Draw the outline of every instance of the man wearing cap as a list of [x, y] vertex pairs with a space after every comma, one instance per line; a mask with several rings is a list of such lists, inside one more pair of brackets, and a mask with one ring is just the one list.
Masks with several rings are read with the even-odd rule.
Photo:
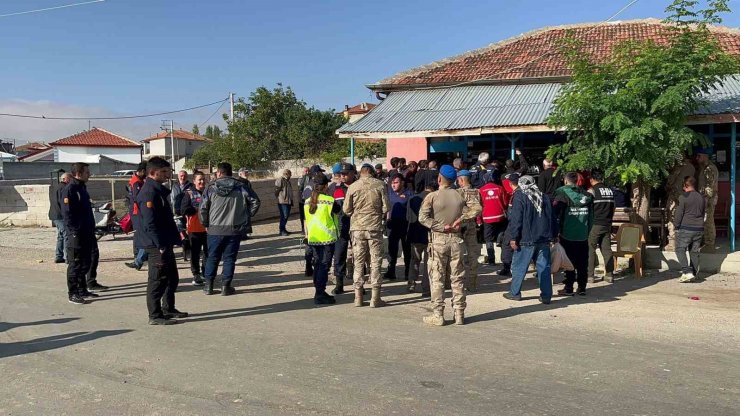
[[476, 219], [481, 213], [482, 209], [479, 191], [472, 187], [471, 180], [472, 173], [467, 170], [459, 170], [457, 177], [458, 191], [466, 202], [464, 213], [471, 218], [465, 221], [460, 225], [465, 247], [465, 287], [468, 291], [473, 292], [477, 289], [478, 265], [478, 259], [481, 250], [481, 246], [477, 240], [477, 226]]
[[441, 167], [438, 179], [440, 189], [430, 193], [423, 201], [419, 214], [419, 223], [431, 230], [429, 243], [430, 261], [431, 299], [433, 306], [433, 314], [423, 318], [423, 322], [431, 325], [440, 326], [444, 325], [444, 283], [448, 274], [451, 282], [452, 300], [456, 324], [460, 325], [464, 324], [465, 295], [464, 290], [465, 267], [463, 259], [464, 251], [461, 226], [464, 222], [474, 218], [480, 211], [480, 206], [476, 207], [473, 199], [466, 200], [460, 192], [451, 188], [456, 178], [457, 174], [454, 167], [450, 165], [445, 165]]
[[385, 215], [389, 212], [390, 206], [385, 186], [383, 182], [373, 177], [374, 169], [372, 165], [366, 164], [361, 167], [359, 179], [348, 187], [343, 206], [343, 212], [351, 218], [350, 231], [354, 257], [354, 272], [355, 306], [363, 306], [364, 272], [364, 265], [369, 255], [370, 259], [370, 281], [372, 288], [371, 307], [385, 306], [380, 296], [382, 281], [380, 270], [382, 261], [382, 244]]
[[707, 250], [711, 251], [715, 250], [716, 231], [714, 221], [714, 216], [718, 198], [718, 189], [717, 185], [718, 177], [718, 169], [710, 160], [711, 149], [700, 149], [697, 153], [697, 161], [699, 166], [698, 185], [698, 190], [705, 199], [706, 203], [704, 233], [704, 245]]
[[[239, 169], [237, 178], [234, 178], [238, 181], [247, 189], [251, 190], [253, 189], [251, 183], [248, 178], [249, 172], [247, 168], [243, 167]], [[242, 236], [242, 240], [247, 240], [249, 235], [252, 234], [253, 231], [251, 223], [251, 215], [247, 219], [247, 223], [245, 227], [244, 233]]]
[[286, 227], [290, 214], [291, 208], [293, 204], [293, 194], [292, 185], [290, 181], [291, 177], [291, 170], [285, 169], [282, 176], [275, 181], [275, 198], [276, 196], [280, 216], [279, 229], [279, 236], [288, 236], [289, 234]]
[[[350, 246], [350, 217], [339, 211], [339, 229], [334, 251], [334, 269], [335, 285], [334, 294], [340, 294], [344, 293], [344, 280], [348, 274], [352, 276], [352, 254]], [[333, 197], [335, 203], [342, 209], [348, 188], [355, 180], [356, 171], [354, 166], [349, 163], [342, 163], [339, 168], [340, 182], [336, 184], [330, 184], [328, 190], [328, 195]]]

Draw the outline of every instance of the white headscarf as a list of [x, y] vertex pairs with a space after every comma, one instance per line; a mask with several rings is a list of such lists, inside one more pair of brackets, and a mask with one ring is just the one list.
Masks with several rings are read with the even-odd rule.
[[518, 183], [519, 187], [522, 191], [533, 204], [538, 213], [538, 215], [542, 215], [543, 205], [542, 193], [537, 186], [533, 177], [529, 175], [526, 175], [519, 178], [519, 182]]

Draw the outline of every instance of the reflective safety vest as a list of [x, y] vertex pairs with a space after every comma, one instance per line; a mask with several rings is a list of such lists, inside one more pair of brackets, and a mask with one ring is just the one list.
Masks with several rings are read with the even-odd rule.
[[307, 198], [304, 203], [305, 223], [308, 245], [326, 245], [335, 243], [337, 241], [338, 229], [338, 216], [331, 213], [334, 205], [334, 198], [321, 194], [318, 197], [316, 212], [313, 214], [310, 213], [310, 198]]

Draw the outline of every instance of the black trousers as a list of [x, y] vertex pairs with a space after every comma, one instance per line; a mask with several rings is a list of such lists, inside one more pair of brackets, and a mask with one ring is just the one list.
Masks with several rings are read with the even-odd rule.
[[587, 240], [581, 241], [572, 241], [560, 238], [560, 243], [564, 249], [568, 257], [576, 270], [565, 272], [565, 289], [569, 291], [573, 291], [574, 283], [577, 282], [578, 288], [585, 290], [588, 282], [588, 257], [589, 249]]
[[389, 226], [388, 244], [389, 266], [389, 271], [395, 273], [395, 268], [397, 263], [399, 243], [401, 244], [405, 267], [405, 272], [404, 276], [408, 278], [410, 264], [411, 248], [407, 240], [407, 230], [408, 226], [405, 222], [401, 224], [396, 224]]
[[169, 247], [162, 252], [156, 248], [146, 248], [148, 255], [148, 280], [146, 297], [149, 316], [149, 319], [162, 318], [164, 313], [175, 310], [175, 294], [179, 281], [178, 271], [172, 247]]
[[347, 277], [347, 255], [349, 244], [349, 240], [339, 237], [335, 243], [334, 250], [334, 274], [338, 282]]
[[314, 245], [308, 246], [313, 253], [313, 257], [315, 262], [315, 266], [313, 276], [313, 282], [315, 289], [315, 297], [325, 293], [326, 287], [328, 280], [328, 274], [331, 264], [335, 246], [333, 244], [327, 245]]
[[[484, 241], [486, 245], [487, 253], [490, 257], [488, 260], [492, 264], [495, 260], [494, 255], [494, 245], [498, 242], [500, 234], [504, 232], [506, 228], [506, 224], [505, 220], [500, 222], [492, 223], [483, 223], [483, 233]], [[511, 260], [508, 262], [511, 263]]]
[[613, 257], [613, 253], [611, 247], [611, 226], [599, 225], [593, 225], [589, 235], [589, 244], [588, 273], [591, 277], [595, 276], [595, 270], [597, 259], [596, 249], [599, 247], [604, 258], [605, 265], [605, 272], [609, 274], [613, 273], [614, 268]]
[[[207, 232], [198, 232], [196, 233], [190, 233], [189, 235], [191, 255], [190, 259], [191, 271], [194, 277], [198, 275], [203, 276], [205, 273], [205, 261], [208, 253], [207, 240]], [[201, 254], [203, 256], [203, 260], [201, 263]]]
[[67, 240], [67, 275], [68, 295], [81, 294], [86, 290], [86, 277], [90, 271], [92, 262], [93, 252], [93, 245], [97, 250], [97, 245], [94, 236], [71, 238]]
[[86, 283], [87, 287], [94, 286], [92, 285], [98, 284], [97, 280], [97, 270], [99, 263], [100, 254], [97, 240], [94, 238], [92, 239], [91, 260], [90, 267], [86, 275]]
[[502, 235], [501, 248], [501, 260], [505, 268], [510, 269], [513, 257], [513, 251], [510, 245], [510, 238], [509, 233], [505, 231], [500, 235]]

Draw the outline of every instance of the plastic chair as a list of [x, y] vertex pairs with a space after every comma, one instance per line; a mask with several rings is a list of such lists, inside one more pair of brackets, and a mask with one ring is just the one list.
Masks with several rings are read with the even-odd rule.
[[640, 224], [626, 223], [619, 226], [616, 239], [617, 243], [617, 249], [613, 256], [615, 270], [618, 265], [618, 258], [622, 257], [632, 259], [634, 264], [635, 273], [635, 277], [639, 279], [643, 277], [642, 256], [642, 249], [644, 242], [643, 228]]

